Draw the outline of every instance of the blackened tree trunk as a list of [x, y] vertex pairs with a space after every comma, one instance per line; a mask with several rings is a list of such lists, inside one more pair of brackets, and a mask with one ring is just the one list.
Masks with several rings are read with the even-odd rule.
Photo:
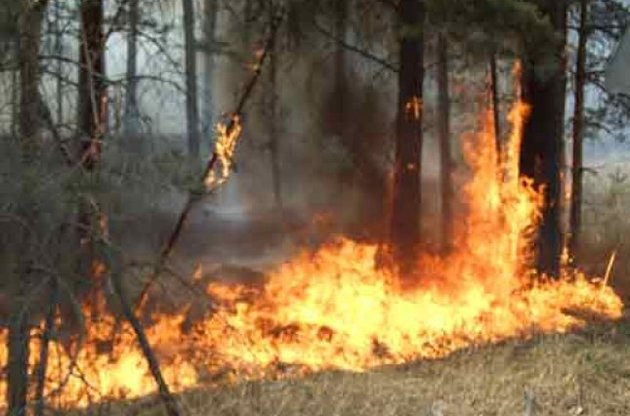
[[188, 143], [188, 150], [190, 158], [195, 162], [199, 161], [200, 153], [199, 117], [198, 110], [198, 97], [196, 59], [195, 24], [194, 4], [192, 0], [182, 0], [185, 44], [185, 69], [186, 91], [186, 112]]
[[398, 75], [399, 92], [396, 125], [394, 180], [393, 189], [393, 202], [391, 215], [390, 232], [391, 246], [395, 262], [403, 275], [408, 274], [412, 268], [415, 254], [420, 242], [420, 218], [421, 190], [420, 185], [422, 140], [423, 88], [424, 68], [423, 37], [424, 5], [421, 0], [401, 0], [398, 6], [398, 17], [401, 28], [400, 51], [400, 67]]
[[541, 2], [540, 9], [550, 20], [558, 35], [556, 39], [550, 40], [549, 47], [553, 53], [553, 66], [549, 61], [532, 52], [524, 58], [523, 66], [522, 83], [523, 99], [532, 106], [531, 116], [526, 122], [520, 157], [520, 175], [533, 179], [534, 185], [543, 188], [544, 197], [541, 222], [538, 228], [536, 249], [537, 253], [536, 265], [538, 272], [551, 276], [558, 276], [563, 242], [560, 223], [561, 203], [561, 159], [563, 150], [564, 116], [566, 81], [564, 73], [564, 50], [566, 27], [566, 4], [564, 0]]
[[137, 97], [137, 87], [138, 83], [137, 74], [137, 47], [139, 15], [139, 0], [129, 0], [129, 9], [128, 13], [129, 31], [127, 39], [127, 66], [126, 70], [127, 88], [125, 99], [125, 112], [123, 122], [123, 131], [126, 136], [132, 137], [137, 135], [140, 129], [139, 111]]
[[[102, 0], [80, 0], [80, 38], [79, 53], [80, 61], [78, 94], [78, 123], [80, 134], [80, 164], [85, 174], [90, 175], [96, 171], [101, 155], [102, 143], [107, 127], [108, 99], [105, 78], [105, 58], [104, 53], [105, 41], [103, 28], [104, 13]], [[77, 227], [78, 240], [79, 272], [85, 279], [80, 282], [80, 286], [92, 297], [90, 302], [95, 308], [92, 312], [96, 314], [96, 299], [102, 281], [97, 271], [98, 261], [94, 251], [95, 236], [101, 226], [99, 203], [87, 193], [79, 200]]]
[[440, 34], [438, 38], [438, 72], [437, 76], [438, 82], [438, 106], [439, 128], [440, 158], [440, 169], [441, 203], [442, 203], [441, 218], [442, 250], [447, 253], [452, 245], [453, 235], [452, 231], [453, 227], [452, 202], [452, 168], [450, 134], [450, 104], [449, 89], [448, 66], [448, 44], [445, 35]]
[[36, 216], [35, 203], [32, 199], [32, 190], [37, 176], [32, 165], [36, 163], [39, 144], [38, 134], [39, 118], [39, 71], [38, 58], [43, 16], [47, 1], [33, 2], [20, 2], [20, 10], [18, 59], [20, 80], [19, 130], [22, 149], [23, 175], [20, 179], [24, 185], [22, 195], [18, 203], [18, 214], [27, 227], [21, 228], [18, 240], [20, 255], [17, 266], [14, 293], [9, 321], [8, 336], [7, 397], [6, 409], [9, 416], [26, 414], [28, 396], [29, 322], [30, 308], [26, 301], [35, 285], [32, 264], [35, 260], [33, 253], [35, 245], [33, 228]]
[[577, 261], [578, 252], [580, 240], [581, 222], [582, 196], [583, 166], [584, 111], [584, 98], [586, 78], [586, 58], [588, 35], [587, 31], [588, 7], [588, 0], [580, 0], [580, 20], [578, 38], [578, 46], [575, 76], [575, 104], [573, 121], [572, 176], [572, 185], [570, 213], [570, 232], [569, 249], [572, 258]]
[[79, 55], [80, 59], [78, 104], [79, 118], [78, 122], [81, 134], [81, 151], [83, 167], [89, 171], [94, 169], [100, 157], [103, 137], [107, 126], [107, 91], [104, 77], [105, 73], [104, 42], [103, 24], [104, 20], [102, 0], [82, 0], [80, 5], [81, 23], [81, 38]]

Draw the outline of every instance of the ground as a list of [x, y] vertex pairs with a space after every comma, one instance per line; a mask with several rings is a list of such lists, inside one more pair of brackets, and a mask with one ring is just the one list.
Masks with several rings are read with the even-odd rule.
[[[574, 416], [585, 415], [596, 416], [630, 415], [630, 318], [619, 323], [599, 325], [577, 334], [549, 335], [526, 341], [511, 341], [491, 346], [483, 346], [462, 351], [442, 360], [424, 361], [373, 370], [361, 374], [333, 371], [287, 380], [268, 380], [199, 390], [177, 396], [188, 415], [262, 415], [363, 416], [374, 415], [419, 416], [564, 415]], [[140, 416], [155, 416], [164, 414], [154, 398], [139, 402], [110, 405], [103, 414], [132, 414]]]

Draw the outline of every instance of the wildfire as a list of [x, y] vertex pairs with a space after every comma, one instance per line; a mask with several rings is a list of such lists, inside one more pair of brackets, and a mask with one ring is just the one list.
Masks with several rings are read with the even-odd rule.
[[[401, 289], [395, 275], [377, 265], [377, 247], [339, 238], [314, 253], [305, 252], [270, 272], [262, 290], [240, 285], [212, 283], [205, 290], [215, 301], [211, 312], [185, 332], [186, 307], [179, 314], [156, 316], [147, 334], [159, 357], [167, 382], [177, 391], [205, 384], [336, 368], [360, 371], [384, 364], [401, 363], [416, 359], [443, 357], [461, 348], [511, 338], [525, 338], [539, 332], [564, 332], [585, 326], [584, 315], [616, 320], [622, 316], [623, 304], [609, 286], [578, 273], [568, 274], [557, 280], [533, 277], [527, 266], [530, 231], [537, 221], [540, 204], [539, 192], [518, 178], [518, 150], [523, 118], [527, 116], [528, 107], [518, 103], [509, 115], [514, 129], [501, 158], [497, 158], [491, 120], [485, 120], [481, 133], [464, 138], [464, 150], [473, 174], [464, 191], [468, 207], [453, 253], [446, 257], [424, 256], [418, 259], [417, 287]], [[58, 406], [82, 406], [108, 398], [137, 397], [154, 393], [155, 386], [131, 331], [124, 325], [110, 353], [99, 353], [97, 346], [109, 339], [114, 322], [109, 316], [89, 326], [84, 346], [73, 360], [56, 342], [51, 349], [48, 391], [53, 393], [63, 385], [63, 391], [52, 402]], [[5, 333], [0, 331], [0, 363], [6, 363]], [[0, 381], [0, 399], [4, 398], [4, 381]], [[228, 156], [233, 151], [227, 141]]]
[[240, 123], [240, 117], [234, 114], [229, 124], [222, 123], [218, 123], [216, 127], [217, 132], [214, 151], [219, 166], [209, 171], [204, 181], [207, 190], [212, 191], [216, 189], [226, 182], [229, 177], [233, 164], [233, 157], [237, 143], [242, 131], [242, 127]]

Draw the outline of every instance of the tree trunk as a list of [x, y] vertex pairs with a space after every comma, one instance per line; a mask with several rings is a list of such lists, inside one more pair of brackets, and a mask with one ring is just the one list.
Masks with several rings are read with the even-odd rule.
[[[80, 149], [80, 163], [85, 173], [90, 176], [95, 171], [100, 159], [103, 139], [107, 126], [108, 99], [105, 78], [105, 58], [104, 53], [105, 41], [103, 29], [104, 17], [103, 4], [102, 0], [82, 0], [80, 4], [80, 43], [79, 56], [80, 61], [78, 94], [78, 125], [81, 136]], [[98, 204], [90, 195], [85, 195], [79, 201], [77, 225], [79, 266], [79, 274], [85, 278], [80, 282], [80, 286], [85, 289], [92, 298], [90, 302], [95, 308], [92, 312], [96, 314], [97, 296], [101, 282], [95, 267], [98, 263], [94, 250], [94, 236], [99, 226], [99, 211]]]
[[59, 299], [59, 289], [56, 275], [55, 277], [50, 277], [49, 296], [48, 310], [46, 314], [44, 330], [41, 336], [41, 343], [38, 367], [37, 369], [36, 388], [34, 399], [35, 403], [34, 416], [43, 416], [45, 412], [45, 395], [46, 377], [48, 368], [49, 346], [55, 324], [54, 319], [57, 306]]
[[182, 0], [185, 44], [185, 68], [186, 90], [186, 113], [189, 157], [196, 163], [200, 160], [200, 146], [199, 123], [196, 59], [195, 22], [194, 5], [193, 0]]
[[81, 23], [81, 28], [79, 86], [78, 109], [79, 113], [79, 128], [82, 135], [81, 150], [83, 167], [89, 171], [94, 169], [100, 157], [102, 140], [106, 129], [107, 121], [107, 91], [104, 77], [105, 73], [104, 40], [103, 25], [104, 20], [102, 0], [82, 0], [80, 5]]
[[542, 187], [543, 197], [542, 218], [537, 231], [536, 246], [537, 257], [536, 266], [539, 273], [558, 277], [560, 269], [560, 260], [562, 249], [562, 236], [560, 223], [561, 201], [561, 158], [563, 150], [564, 114], [566, 83], [564, 72], [564, 48], [566, 28], [566, 5], [564, 0], [543, 3], [541, 10], [550, 20], [557, 32], [562, 35], [562, 40], [550, 43], [555, 58], [554, 69], [543, 71], [543, 66], [548, 66], [549, 62], [543, 62], [536, 56], [525, 57], [521, 82], [524, 100], [532, 106], [532, 112], [525, 126], [520, 158], [520, 175], [533, 179], [535, 187]]
[[415, 255], [420, 242], [420, 219], [421, 191], [420, 184], [421, 168], [423, 95], [424, 61], [422, 25], [424, 20], [424, 3], [419, 0], [401, 0], [398, 7], [399, 20], [403, 34], [400, 40], [400, 69], [398, 75], [399, 92], [396, 125], [394, 180], [393, 189], [393, 202], [391, 215], [390, 234], [392, 253], [397, 266], [402, 274], [408, 274], [412, 269]]
[[[60, 57], [63, 56], [63, 33], [61, 27], [61, 19], [62, 1], [60, 0], [55, 1], [54, 16], [52, 24], [52, 28], [54, 35], [54, 44], [53, 48], [56, 55]], [[63, 89], [63, 80], [61, 76], [58, 76], [56, 80], [55, 92], [56, 96], [56, 120], [58, 125], [62, 125], [64, 120]], [[56, 70], [59, 75], [63, 73], [63, 59], [58, 59], [56, 63]]]
[[588, 37], [587, 29], [588, 9], [588, 0], [580, 0], [580, 21], [578, 37], [578, 45], [576, 69], [575, 82], [575, 103], [573, 123], [573, 136], [572, 185], [570, 215], [570, 235], [569, 246], [570, 254], [573, 260], [577, 261], [578, 252], [580, 240], [582, 197], [583, 165], [584, 112], [584, 98], [586, 78], [586, 56]]
[[452, 229], [453, 220], [452, 209], [452, 170], [450, 134], [450, 107], [449, 90], [448, 67], [448, 46], [447, 41], [444, 35], [440, 34], [438, 38], [438, 72], [437, 76], [438, 82], [438, 109], [439, 125], [441, 200], [442, 204], [441, 217], [442, 251], [446, 253], [451, 249], [453, 240]]
[[18, 57], [20, 80], [20, 96], [19, 131], [21, 136], [23, 171], [23, 193], [18, 203], [18, 214], [28, 228], [22, 228], [18, 240], [21, 255], [17, 267], [17, 278], [14, 297], [10, 314], [8, 333], [7, 404], [7, 416], [26, 415], [28, 395], [29, 329], [29, 307], [24, 302], [31, 293], [34, 284], [32, 266], [35, 243], [32, 229], [36, 215], [32, 198], [33, 181], [37, 175], [31, 172], [36, 161], [39, 144], [38, 136], [39, 116], [39, 71], [38, 58], [43, 15], [48, 2], [43, 1], [34, 5], [29, 2], [20, 2], [19, 42]]
[[139, 16], [139, 0], [129, 0], [129, 11], [128, 15], [129, 23], [129, 32], [127, 40], [127, 59], [126, 76], [128, 84], [125, 99], [125, 112], [123, 122], [123, 132], [128, 138], [136, 136], [140, 130], [139, 110], [137, 99], [137, 44]]
[[203, 122], [204, 128], [204, 133], [208, 135], [212, 135], [215, 122], [214, 117], [214, 108], [213, 85], [215, 66], [216, 30], [217, 24], [218, 4], [218, 0], [205, 0], [204, 5], [204, 32], [206, 47], [206, 52], [204, 58], [204, 65], [205, 73], [203, 78], [204, 82], [204, 118]]

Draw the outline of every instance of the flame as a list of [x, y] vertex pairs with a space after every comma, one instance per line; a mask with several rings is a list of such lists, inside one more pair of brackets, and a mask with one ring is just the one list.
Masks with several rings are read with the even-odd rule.
[[423, 104], [421, 99], [417, 96], [413, 96], [405, 105], [405, 113], [413, 119], [416, 120], [420, 120], [422, 113]]
[[[512, 338], [526, 338], [541, 331], [561, 333], [586, 326], [588, 315], [614, 320], [622, 317], [623, 305], [611, 288], [578, 272], [566, 272], [558, 281], [536, 277], [528, 268], [530, 234], [539, 219], [541, 193], [518, 176], [518, 151], [528, 107], [518, 102], [509, 115], [513, 128], [502, 158], [496, 158], [491, 114], [484, 114], [480, 133], [464, 137], [463, 148], [473, 176], [463, 191], [468, 207], [452, 253], [446, 257], [424, 255], [418, 258], [417, 286], [401, 288], [398, 277], [377, 265], [377, 245], [360, 244], [341, 237], [313, 253], [306, 251], [269, 273], [263, 289], [214, 282], [205, 289], [214, 300], [213, 309], [186, 330], [187, 307], [176, 315], [156, 315], [146, 334], [160, 359], [164, 375], [174, 392], [206, 384], [337, 368], [359, 371], [386, 364], [403, 363], [414, 359], [443, 357], [461, 348]], [[155, 386], [131, 331], [123, 324], [110, 353], [101, 353], [97, 347], [110, 340], [115, 319], [105, 316], [88, 326], [84, 346], [73, 361], [56, 340], [52, 342], [48, 389], [56, 406], [84, 406], [109, 398], [133, 398], [155, 393]], [[237, 133], [219, 128], [220, 136], [216, 147], [223, 167], [209, 177], [209, 186], [216, 186], [227, 178]], [[0, 344], [0, 364], [8, 361], [5, 343]], [[0, 380], [0, 399], [4, 399], [5, 379]], [[33, 337], [33, 358], [39, 346]], [[0, 331], [0, 340], [5, 342], [7, 334]], [[53, 395], [62, 383], [62, 394]]]
[[204, 181], [207, 190], [210, 191], [214, 190], [226, 182], [230, 175], [233, 164], [233, 157], [237, 143], [242, 131], [242, 127], [240, 122], [240, 118], [237, 114], [232, 117], [231, 123], [227, 124], [223, 123], [218, 123], [216, 127], [217, 135], [215, 143], [215, 148], [214, 152], [217, 159], [218, 167], [209, 171]]

